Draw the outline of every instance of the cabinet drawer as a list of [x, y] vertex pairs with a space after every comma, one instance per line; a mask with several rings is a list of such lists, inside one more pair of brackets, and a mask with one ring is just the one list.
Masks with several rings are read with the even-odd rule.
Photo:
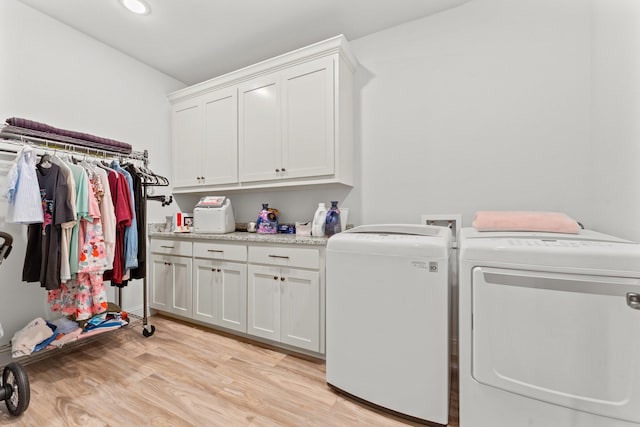
[[193, 252], [192, 246], [192, 242], [176, 240], [151, 239], [151, 245], [150, 252], [153, 253], [166, 254], [173, 255], [186, 256], [191, 257]]
[[274, 246], [261, 246], [259, 247], [249, 246], [249, 262], [272, 265], [296, 267], [315, 269], [319, 269], [320, 265], [319, 250], [307, 248], [297, 248]]
[[247, 247], [243, 245], [224, 244], [205, 242], [194, 242], [193, 251], [193, 256], [198, 258], [227, 260], [238, 261], [247, 261]]

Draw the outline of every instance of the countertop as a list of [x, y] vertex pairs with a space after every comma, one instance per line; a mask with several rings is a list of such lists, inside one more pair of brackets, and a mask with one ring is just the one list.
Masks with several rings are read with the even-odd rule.
[[324, 237], [302, 236], [294, 234], [263, 234], [243, 232], [235, 232], [223, 234], [178, 233], [172, 232], [149, 230], [149, 237], [154, 238], [168, 238], [186, 240], [208, 240], [225, 241], [246, 242], [269, 243], [280, 244], [299, 245], [326, 246], [329, 237]]

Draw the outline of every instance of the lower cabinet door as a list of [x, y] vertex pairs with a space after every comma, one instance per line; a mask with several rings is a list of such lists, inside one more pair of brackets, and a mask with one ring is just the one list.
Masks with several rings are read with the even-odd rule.
[[156, 309], [173, 313], [186, 317], [191, 317], [192, 309], [191, 283], [192, 279], [192, 259], [188, 257], [175, 256], [158, 254], [151, 254], [152, 262], [150, 292], [150, 306]]
[[280, 341], [280, 303], [281, 283], [280, 268], [274, 267], [259, 266], [248, 264], [248, 319], [247, 332], [253, 335], [269, 339], [276, 341]]
[[169, 311], [169, 294], [168, 290], [170, 287], [169, 281], [170, 275], [170, 266], [166, 259], [167, 255], [160, 255], [152, 254], [151, 257], [150, 280], [149, 286], [150, 300], [149, 307], [163, 311]]
[[215, 260], [199, 259], [194, 259], [193, 274], [193, 318], [197, 320], [211, 324], [216, 324], [216, 320], [219, 316], [216, 304], [216, 290], [218, 275], [216, 269], [220, 269]]
[[169, 309], [170, 312], [186, 317], [192, 317], [192, 258], [171, 256], [167, 257], [169, 265], [169, 288], [170, 294], [169, 301], [171, 305]]
[[316, 352], [320, 352], [320, 276], [318, 272], [283, 268], [281, 272], [282, 282], [281, 305], [281, 328], [280, 341], [284, 343]]
[[233, 262], [220, 262], [220, 313], [219, 325], [231, 329], [242, 332], [247, 332], [247, 265]]
[[247, 268], [245, 264], [204, 259], [196, 259], [194, 263], [193, 312], [193, 318], [204, 322], [242, 332], [246, 332], [247, 328], [246, 302], [247, 298]]

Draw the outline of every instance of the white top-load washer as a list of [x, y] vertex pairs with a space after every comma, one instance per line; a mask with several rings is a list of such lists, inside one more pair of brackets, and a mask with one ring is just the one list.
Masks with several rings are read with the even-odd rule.
[[459, 290], [459, 419], [461, 427], [628, 427], [640, 425], [640, 245], [628, 241], [587, 230], [574, 234], [511, 232], [479, 232], [471, 228], [463, 228], [460, 239]]
[[449, 326], [449, 267], [451, 247], [451, 230], [444, 227], [402, 224], [360, 226], [333, 236], [328, 240], [326, 254], [326, 380], [331, 386], [366, 401], [401, 414], [443, 424], [448, 423], [449, 393], [449, 355], [448, 346]]

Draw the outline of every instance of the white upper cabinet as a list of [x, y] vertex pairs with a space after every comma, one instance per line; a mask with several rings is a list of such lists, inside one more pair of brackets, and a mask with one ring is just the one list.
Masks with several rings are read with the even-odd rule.
[[283, 178], [293, 178], [332, 175], [335, 169], [334, 152], [335, 141], [334, 74], [334, 57], [326, 57], [283, 70], [282, 77], [283, 109], [282, 174]]
[[177, 188], [206, 186], [224, 184], [234, 184], [238, 182], [237, 165], [237, 92], [235, 88], [225, 88], [177, 103], [172, 106], [172, 117], [173, 135], [172, 139], [173, 155], [173, 185]]
[[282, 152], [281, 143], [282, 137], [281, 114], [281, 88], [280, 75], [276, 74], [247, 82], [239, 87], [240, 98], [239, 107], [239, 138], [240, 178], [241, 182], [274, 179], [280, 176], [282, 165]]
[[212, 190], [229, 190], [334, 183], [353, 185], [353, 76], [357, 62], [343, 36], [338, 36], [169, 94], [172, 108], [174, 167], [173, 183], [175, 192], [200, 192]]
[[238, 183], [237, 151], [237, 92], [234, 87], [209, 93], [203, 97], [203, 141], [202, 166], [202, 185], [210, 185]]
[[199, 159], [201, 155], [202, 145], [201, 131], [202, 113], [199, 100], [189, 100], [174, 105], [172, 108], [172, 115], [173, 185], [176, 187], [185, 187], [198, 185], [202, 170], [191, 167], [185, 167], [183, 166], [195, 163], [194, 159]]

